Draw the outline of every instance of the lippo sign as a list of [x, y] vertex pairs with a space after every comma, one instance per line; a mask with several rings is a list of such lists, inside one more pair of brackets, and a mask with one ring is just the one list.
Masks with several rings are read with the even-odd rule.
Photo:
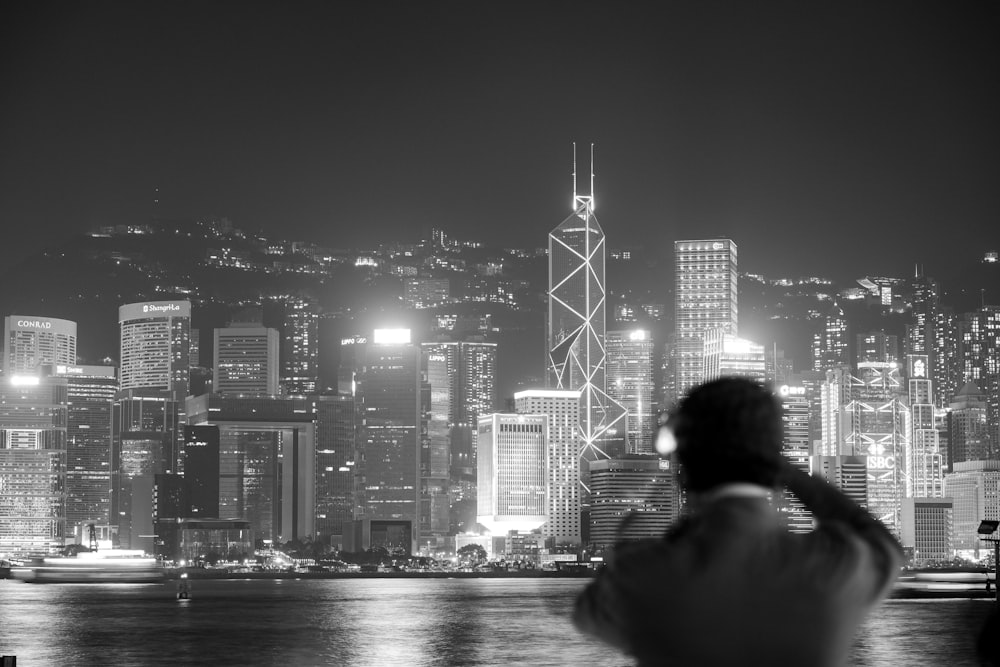
[[153, 317], [189, 317], [191, 312], [191, 305], [189, 301], [166, 301], [146, 302], [122, 305], [119, 309], [119, 322], [136, 319], [143, 319]]

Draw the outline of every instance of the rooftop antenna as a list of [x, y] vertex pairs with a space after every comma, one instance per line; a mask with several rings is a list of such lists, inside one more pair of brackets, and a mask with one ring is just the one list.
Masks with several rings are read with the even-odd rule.
[[582, 206], [586, 208], [585, 212], [580, 213], [581, 218], [594, 211], [594, 183], [595, 179], [594, 168], [594, 144], [590, 143], [590, 193], [587, 195], [578, 194], [577, 185], [576, 142], [573, 142], [573, 210], [579, 212]]

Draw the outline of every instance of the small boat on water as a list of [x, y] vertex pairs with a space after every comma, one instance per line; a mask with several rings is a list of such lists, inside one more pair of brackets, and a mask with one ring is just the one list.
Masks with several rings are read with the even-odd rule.
[[147, 556], [140, 550], [111, 549], [99, 551], [82, 552], [73, 557], [49, 557], [33, 559], [22, 565], [11, 567], [11, 577], [33, 583], [149, 583], [162, 581], [165, 577], [165, 572], [160, 564], [155, 558]]

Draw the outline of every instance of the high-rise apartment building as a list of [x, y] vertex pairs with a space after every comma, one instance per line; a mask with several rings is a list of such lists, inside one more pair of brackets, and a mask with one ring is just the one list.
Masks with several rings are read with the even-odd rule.
[[706, 336], [708, 332], [717, 331], [716, 336], [721, 343], [721, 335], [728, 334], [734, 336], [738, 334], [737, 247], [733, 241], [727, 239], [675, 241], [675, 329], [671, 355], [673, 359], [675, 398], [679, 398], [692, 387], [705, 381], [709, 377], [706, 365]]
[[274, 396], [278, 394], [279, 339], [277, 330], [254, 324], [237, 324], [224, 328], [216, 329], [214, 336], [214, 354], [213, 389], [214, 393], [236, 396]]
[[479, 417], [477, 430], [479, 447], [477, 462], [479, 483], [477, 494], [477, 521], [495, 535], [505, 535], [511, 531], [532, 531], [547, 521], [548, 445], [547, 440], [548, 428], [546, 415], [493, 413]]
[[629, 453], [653, 454], [653, 438], [656, 407], [654, 400], [654, 346], [651, 333], [648, 329], [609, 330], [606, 335], [607, 376], [607, 393], [627, 410], [627, 438]]
[[579, 454], [581, 441], [579, 412], [581, 404], [579, 392], [559, 390], [526, 390], [515, 394], [515, 409], [518, 414], [546, 415], [548, 430], [547, 436], [548, 504], [546, 514], [548, 519], [542, 529], [543, 534], [553, 539], [557, 545], [581, 545], [583, 537], [581, 521], [582, 501], [582, 488], [579, 482], [581, 461]]
[[36, 316], [10, 315], [4, 319], [4, 343], [3, 366], [4, 376], [9, 378], [16, 375], [38, 375], [42, 365], [53, 365], [57, 364], [70, 365], [76, 364], [77, 330], [76, 322], [62, 319]]

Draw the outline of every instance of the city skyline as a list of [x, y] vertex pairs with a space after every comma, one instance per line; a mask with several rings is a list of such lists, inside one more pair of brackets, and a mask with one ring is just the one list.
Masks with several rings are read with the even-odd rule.
[[[612, 634], [675, 626], [662, 643], [810, 656], [824, 630], [835, 627], [842, 658], [853, 664], [967, 663], [996, 589], [1000, 476], [1000, 49], [996, 20], [978, 4], [936, 3], [549, 0], [543, 3], [384, 0], [378, 3], [152, 0], [142, 3], [0, 4], [0, 318], [0, 662], [173, 664], [225, 660], [238, 664], [612, 664], [671, 652], [620, 650], [585, 639], [571, 617], [587, 575], [652, 593], [634, 607], [617, 593], [594, 619]], [[686, 391], [713, 378], [738, 376], [759, 383], [760, 403], [736, 392], [703, 411]], [[942, 598], [843, 606], [868, 587], [875, 598]], [[720, 644], [716, 631], [750, 618], [742, 634]], [[802, 573], [787, 565], [815, 532], [817, 552], [801, 551]], [[26, 586], [19, 580], [102, 584], [98, 586]], [[700, 561], [673, 578], [672, 558]], [[641, 568], [644, 543], [663, 567]], [[994, 613], [979, 640], [996, 640]]]
[[[422, 227], [439, 226], [454, 234], [518, 246], [541, 245], [552, 217], [569, 210], [570, 143], [596, 142], [597, 209], [613, 247], [629, 243], [668, 246], [681, 238], [730, 237], [740, 242], [748, 272], [781, 265], [791, 274], [813, 271], [829, 275], [902, 274], [915, 264], [943, 277], [999, 246], [995, 161], [1000, 135], [992, 120], [1000, 111], [994, 80], [999, 58], [988, 25], [958, 7], [913, 6], [903, 15], [891, 8], [844, 2], [834, 8], [708, 4], [619, 8], [597, 3], [469, 8], [447, 3], [390, 7], [224, 8], [175, 3], [158, 9], [103, 7], [46, 12], [30, 6], [4, 10], [1, 82], [9, 97], [0, 126], [0, 211], [14, 256], [24, 258], [91, 226], [218, 214], [253, 232], [281, 233], [331, 246], [360, 245], [386, 238], [415, 241]], [[599, 24], [599, 35], [588, 41], [578, 37]], [[502, 195], [504, 206], [484, 206]], [[586, 90], [588, 105], [574, 102]]]

